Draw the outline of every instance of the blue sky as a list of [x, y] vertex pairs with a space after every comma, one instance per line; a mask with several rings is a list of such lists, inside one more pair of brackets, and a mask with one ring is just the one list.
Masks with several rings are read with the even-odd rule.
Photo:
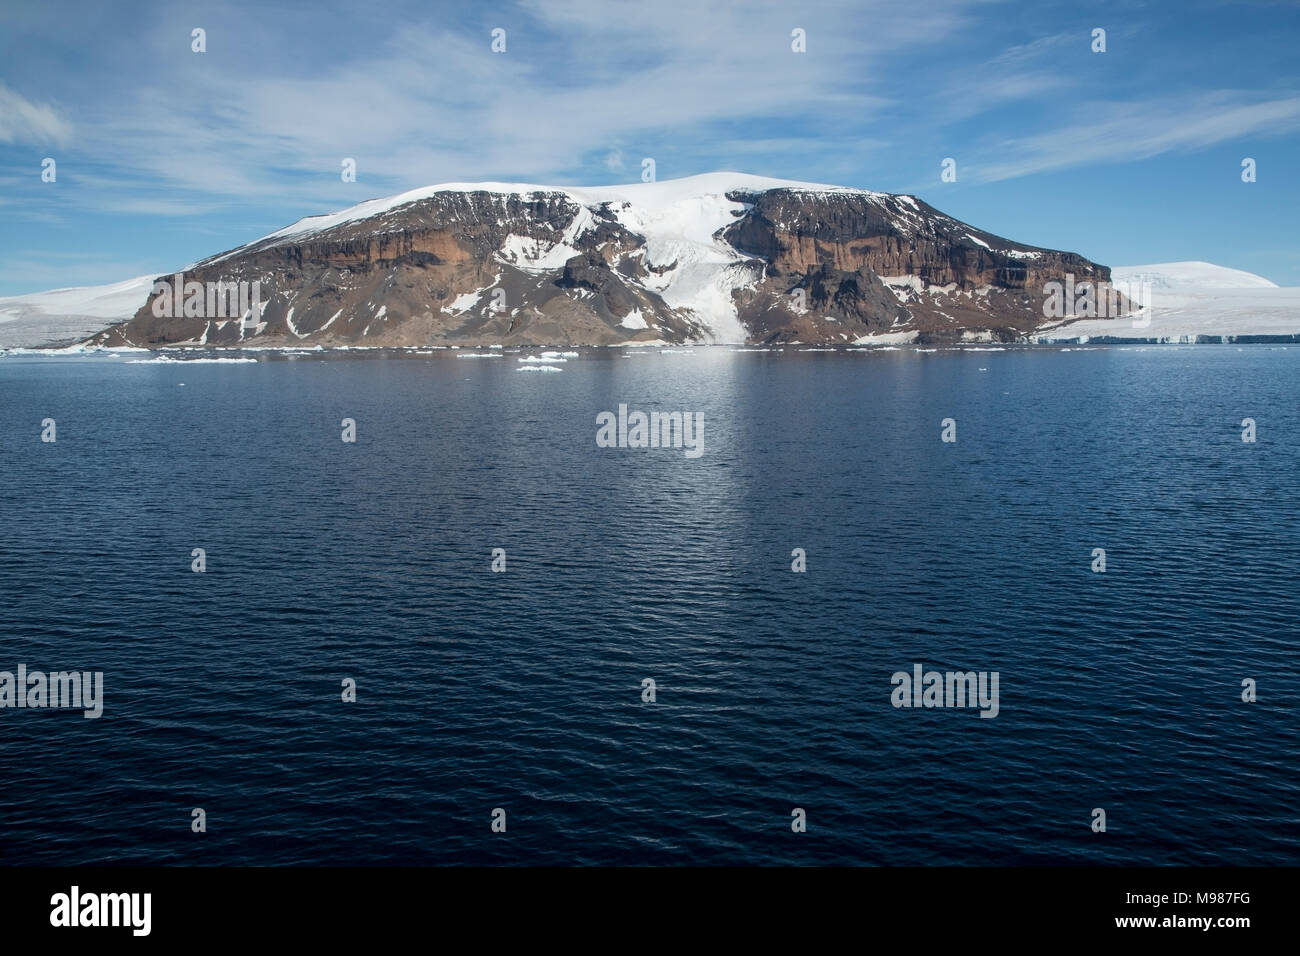
[[[1300, 6], [1293, 2], [1017, 3], [976, 0], [835, 3], [695, 2], [339, 3], [122, 4], [49, 2], [5, 6], [0, 21], [0, 296], [161, 273], [250, 240], [300, 218], [433, 182], [495, 180], [587, 185], [637, 181], [642, 157], [654, 157], [659, 180], [720, 169], [916, 194], [951, 215], [1015, 240], [1078, 252], [1108, 266], [1196, 258], [1259, 273], [1283, 285], [1300, 285]], [[357, 182], [339, 179], [343, 157], [357, 160]], [[941, 183], [941, 161], [956, 159], [957, 182]], [[206, 29], [207, 53], [191, 52], [193, 28]], [[491, 30], [506, 30], [506, 53], [491, 53]], [[1244, 157], [1257, 160], [1257, 182], [1240, 180]], [[1092, 29], [1106, 29], [1106, 53], [1091, 52]], [[57, 182], [40, 181], [45, 156], [57, 161]], [[807, 53], [790, 50], [794, 28], [806, 30]]]

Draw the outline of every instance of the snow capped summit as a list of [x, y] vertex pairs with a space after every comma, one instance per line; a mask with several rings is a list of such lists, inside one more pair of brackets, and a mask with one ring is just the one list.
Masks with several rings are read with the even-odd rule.
[[674, 208], [679, 210], [678, 223], [686, 227], [700, 224], [701, 209], [733, 192], [760, 192], [772, 189], [786, 189], [813, 192], [833, 192], [880, 196], [888, 195], [845, 187], [785, 180], [732, 172], [712, 172], [678, 179], [609, 186], [579, 187], [497, 182], [451, 182], [422, 187], [391, 196], [367, 200], [335, 213], [306, 217], [249, 245], [257, 245], [270, 240], [320, 233], [347, 223], [378, 217], [409, 204], [447, 192], [466, 193], [482, 192], [523, 197], [535, 194], [562, 194], [589, 208], [598, 208], [608, 203], [624, 203], [653, 215], [669, 215]]

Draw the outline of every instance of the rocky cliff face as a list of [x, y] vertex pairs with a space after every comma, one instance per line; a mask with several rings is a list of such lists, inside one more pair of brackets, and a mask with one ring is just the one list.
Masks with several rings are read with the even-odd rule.
[[[958, 222], [913, 197], [721, 174], [668, 182], [584, 189], [497, 184], [453, 184], [371, 201], [334, 215], [314, 217], [186, 269], [173, 292], [153, 294], [133, 318], [97, 336], [98, 344], [166, 345], [606, 345], [627, 342], [768, 342], [844, 344], [895, 332], [938, 341], [978, 333], [1014, 340], [1043, 325], [1044, 284], [1072, 274], [1076, 283], [1108, 281], [1109, 270], [1074, 254], [1019, 245]], [[256, 291], [257, 303], [238, 310], [215, 308], [209, 291], [217, 282]]]

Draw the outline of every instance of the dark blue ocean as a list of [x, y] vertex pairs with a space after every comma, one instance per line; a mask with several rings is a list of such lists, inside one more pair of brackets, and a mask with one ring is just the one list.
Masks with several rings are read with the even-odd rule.
[[[0, 359], [0, 669], [103, 671], [103, 717], [86, 720], [78, 710], [0, 708], [0, 864], [1300, 864], [1300, 597], [1300, 347], [1201, 347], [804, 352], [584, 350], [549, 373], [521, 373], [517, 354], [470, 361], [439, 355], [262, 356], [254, 363], [137, 362], [146, 356]], [[923, 667], [1000, 673], [1000, 713], [986, 720], [974, 709], [893, 707], [891, 674]], [[596, 447], [596, 415], [619, 408], [702, 413], [704, 451]], [[941, 419], [956, 420], [957, 442], [941, 443]], [[356, 419], [356, 443], [341, 441], [341, 419]], [[806, 573], [791, 572], [792, 549], [806, 550]], [[191, 832], [192, 809], [206, 810], [206, 833]], [[491, 832], [493, 808], [506, 810], [506, 833]], [[43, 419], [56, 419], [57, 441], [41, 442]], [[806, 811], [807, 833], [792, 832], [792, 809]], [[1106, 549], [1106, 573], [1091, 570], [1093, 548]], [[206, 572], [191, 571], [193, 548], [206, 549]], [[1092, 832], [1093, 808], [1106, 810], [1107, 832]], [[1256, 420], [1257, 441], [1242, 442], [1242, 419]], [[506, 571], [491, 571], [492, 549], [506, 549]], [[340, 700], [345, 678], [356, 680], [356, 703]], [[1257, 701], [1242, 702], [1245, 678], [1257, 681]], [[643, 679], [656, 681], [656, 701], [642, 701]]]

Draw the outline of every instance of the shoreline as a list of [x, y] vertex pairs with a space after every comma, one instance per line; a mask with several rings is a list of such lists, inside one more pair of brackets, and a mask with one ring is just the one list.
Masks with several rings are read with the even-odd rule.
[[515, 355], [538, 356], [563, 350], [566, 357], [576, 357], [575, 349], [598, 355], [619, 352], [634, 354], [754, 353], [859, 353], [908, 352], [920, 354], [947, 352], [1115, 350], [1201, 346], [1261, 346], [1267, 348], [1300, 344], [1300, 333], [1289, 335], [1229, 336], [1188, 336], [1179, 338], [1124, 339], [1112, 337], [1006, 342], [958, 342], [827, 345], [795, 343], [755, 344], [671, 344], [663, 343], [538, 346], [531, 345], [307, 346], [196, 346], [166, 345], [157, 347], [58, 345], [35, 347], [0, 347], [0, 358], [77, 358], [149, 355], [181, 362], [217, 357], [255, 361], [260, 357], [299, 357], [303, 356], [356, 357], [387, 355], [403, 357], [468, 357], [491, 358]]

